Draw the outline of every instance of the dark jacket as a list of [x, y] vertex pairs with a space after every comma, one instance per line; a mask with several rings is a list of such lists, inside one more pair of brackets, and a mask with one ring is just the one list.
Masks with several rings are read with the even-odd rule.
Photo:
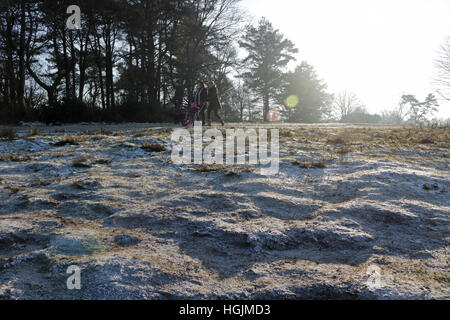
[[182, 103], [184, 96], [184, 87], [180, 85], [179, 85], [175, 87], [175, 94], [173, 100], [174, 102], [178, 103]]
[[213, 87], [208, 89], [208, 96], [209, 108], [212, 109], [221, 109], [221, 104], [218, 95], [218, 89], [217, 87]]

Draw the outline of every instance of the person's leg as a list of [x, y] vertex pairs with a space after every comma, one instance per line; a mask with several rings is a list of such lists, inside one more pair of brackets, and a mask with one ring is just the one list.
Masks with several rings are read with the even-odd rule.
[[205, 106], [203, 106], [200, 113], [202, 124], [204, 127], [206, 123], [205, 114]]
[[218, 112], [219, 110], [216, 108], [214, 111], [215, 116], [218, 118], [222, 125], [223, 126], [224, 126], [224, 122], [220, 116]]
[[212, 119], [211, 115], [212, 109], [212, 105], [210, 105], [208, 106], [207, 115], [208, 125], [211, 126]]

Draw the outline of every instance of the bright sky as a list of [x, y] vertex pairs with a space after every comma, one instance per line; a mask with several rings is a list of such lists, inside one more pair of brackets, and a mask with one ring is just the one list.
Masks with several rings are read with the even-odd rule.
[[[273, 23], [275, 27], [296, 44], [299, 50], [298, 61], [304, 60], [315, 66], [320, 76], [327, 82], [330, 92], [335, 93], [344, 89], [356, 93], [372, 113], [395, 107], [403, 93], [414, 94], [421, 100], [429, 93], [434, 91], [433, 80], [435, 73], [433, 62], [437, 51], [444, 41], [446, 35], [450, 35], [450, 0], [243, 0], [242, 5], [254, 18], [255, 23], [263, 16]], [[441, 102], [439, 117], [450, 117], [450, 103]]]

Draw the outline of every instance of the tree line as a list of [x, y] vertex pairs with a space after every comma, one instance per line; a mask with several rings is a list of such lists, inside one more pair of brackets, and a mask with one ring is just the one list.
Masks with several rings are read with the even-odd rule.
[[[255, 25], [249, 24], [247, 16], [241, 9], [237, 0], [1, 0], [0, 5], [0, 122], [15, 123], [22, 121], [65, 122], [96, 121], [145, 121], [154, 122], [169, 121], [171, 104], [175, 82], [181, 80], [186, 90], [186, 103], [192, 100], [195, 86], [199, 80], [214, 80], [220, 89], [224, 115], [227, 121], [268, 121], [269, 109], [280, 108], [282, 119], [294, 122], [317, 122], [327, 119], [348, 120], [353, 109], [336, 116], [336, 110], [340, 110], [339, 97], [329, 93], [325, 82], [319, 78], [314, 67], [305, 61], [295, 62], [299, 49], [267, 20], [263, 18]], [[66, 10], [71, 4], [80, 7], [80, 29], [68, 28], [67, 21], [70, 15]]]

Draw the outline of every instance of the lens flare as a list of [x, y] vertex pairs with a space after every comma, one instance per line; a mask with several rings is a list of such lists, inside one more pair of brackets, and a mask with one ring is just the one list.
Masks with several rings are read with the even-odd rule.
[[291, 108], [292, 108], [296, 107], [299, 102], [299, 98], [295, 95], [290, 95], [285, 101], [285, 103], [286, 107]]

